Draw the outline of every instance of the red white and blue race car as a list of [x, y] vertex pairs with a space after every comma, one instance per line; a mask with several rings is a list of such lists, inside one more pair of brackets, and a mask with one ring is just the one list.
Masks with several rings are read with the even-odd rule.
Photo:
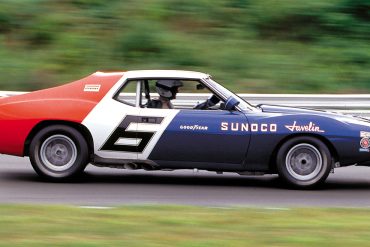
[[[264, 105], [253, 106], [211, 79], [209, 75], [197, 72], [154, 70], [152, 71], [133, 71], [109, 73], [98, 72], [80, 80], [61, 86], [0, 99], [0, 153], [19, 156], [29, 156], [33, 167], [39, 175], [56, 181], [70, 178], [82, 173], [88, 163], [100, 166], [134, 169], [159, 170], [188, 169], [201, 169], [219, 172], [235, 172], [241, 174], [278, 174], [290, 184], [301, 188], [313, 186], [325, 181], [330, 171], [336, 167], [351, 165], [368, 165], [370, 160], [370, 122], [365, 119], [320, 111], [288, 107]], [[181, 99], [179, 92], [196, 92], [194, 102], [198, 101], [196, 95], [209, 97], [193, 105]]]

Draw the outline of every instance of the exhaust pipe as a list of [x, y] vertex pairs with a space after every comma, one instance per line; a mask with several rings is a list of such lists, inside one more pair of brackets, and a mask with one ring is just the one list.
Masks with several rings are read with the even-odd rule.
[[152, 166], [148, 164], [143, 164], [142, 163], [141, 168], [147, 171], [149, 171], [154, 170], [153, 166]]
[[126, 163], [126, 165], [125, 163], [123, 167], [126, 169], [133, 170], [134, 170], [138, 169], [138, 165], [134, 163]]

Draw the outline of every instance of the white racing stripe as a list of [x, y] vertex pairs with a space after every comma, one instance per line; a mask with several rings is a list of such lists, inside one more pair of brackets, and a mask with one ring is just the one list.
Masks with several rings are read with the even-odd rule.
[[99, 209], [106, 210], [115, 209], [115, 207], [101, 206], [78, 206], [78, 208], [87, 209]]
[[82, 123], [88, 128], [92, 135], [94, 142], [94, 150], [95, 154], [103, 158], [118, 159], [137, 159], [137, 153], [131, 152], [125, 152], [105, 151], [100, 150], [101, 147], [116, 129], [122, 121], [126, 115], [138, 115], [139, 111], [136, 107], [132, 107], [123, 103], [117, 101], [113, 99], [114, 96], [117, 91], [122, 85], [126, 78], [122, 77], [111, 89], [97, 105], [88, 115], [83, 121]]
[[[112, 99], [127, 77], [123, 76], [112, 88], [92, 111], [88, 115], [82, 122], [89, 130], [91, 132], [94, 142], [94, 150], [97, 155], [103, 158], [118, 159], [123, 159], [127, 160], [132, 159], [136, 160], [137, 159], [143, 160], [147, 159], [160, 138], [167, 127], [180, 110], [172, 109], [154, 109], [134, 107]], [[149, 123], [130, 123], [126, 131], [131, 133], [140, 132], [151, 132], [154, 134], [145, 148], [142, 153], [139, 153], [131, 151], [118, 151], [102, 150], [100, 149], [116, 129], [126, 116], [135, 116], [144, 117], [163, 118], [162, 122], [157, 124]], [[134, 140], [137, 138], [126, 138], [122, 137], [115, 141], [116, 145], [138, 146], [141, 140]]]

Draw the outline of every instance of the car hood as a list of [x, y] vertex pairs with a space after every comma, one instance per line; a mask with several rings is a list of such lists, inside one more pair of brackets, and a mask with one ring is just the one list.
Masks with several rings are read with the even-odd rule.
[[271, 113], [290, 114], [295, 115], [299, 114], [315, 115], [319, 116], [332, 118], [346, 122], [348, 122], [360, 124], [364, 124], [368, 126], [370, 126], [370, 120], [362, 117], [342, 114], [343, 113], [338, 113], [321, 110], [308, 109], [283, 106], [273, 105], [266, 105], [262, 104], [257, 106], [263, 111], [261, 112]]

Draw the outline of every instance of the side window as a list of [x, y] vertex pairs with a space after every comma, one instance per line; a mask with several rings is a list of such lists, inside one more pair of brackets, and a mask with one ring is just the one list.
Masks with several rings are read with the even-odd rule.
[[[219, 99], [206, 87], [198, 80], [180, 79], [149, 79], [141, 81], [141, 88], [140, 107], [145, 108], [175, 109], [193, 109], [197, 110], [214, 109], [220, 109]], [[208, 99], [212, 99], [212, 102], [208, 101], [206, 105], [205, 104]]]
[[116, 100], [122, 103], [132, 106], [136, 106], [136, 97], [137, 87], [140, 81], [136, 80], [128, 80], [130, 81], [126, 81], [124, 85], [121, 88], [116, 94], [114, 98]]

